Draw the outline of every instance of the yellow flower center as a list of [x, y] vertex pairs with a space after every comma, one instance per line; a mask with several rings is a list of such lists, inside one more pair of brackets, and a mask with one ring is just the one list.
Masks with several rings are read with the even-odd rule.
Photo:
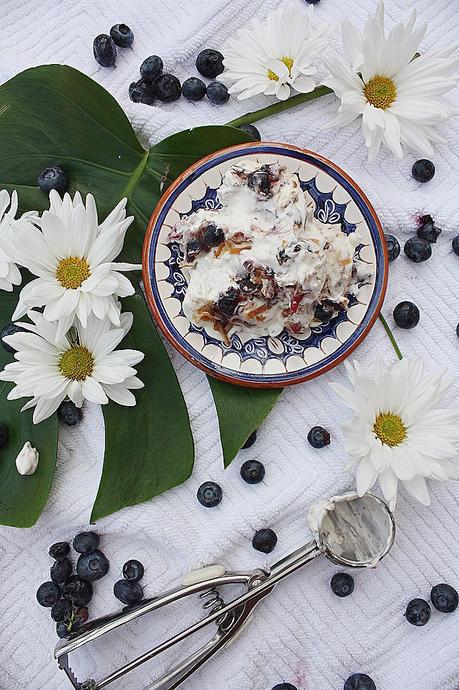
[[61, 373], [66, 377], [73, 380], [80, 381], [84, 380], [91, 375], [94, 367], [94, 358], [90, 351], [85, 346], [74, 346], [63, 353], [60, 359], [59, 366]]
[[274, 81], [278, 81], [279, 79], [278, 75], [270, 69], [269, 69], [267, 74], [269, 79]]
[[60, 261], [56, 270], [56, 277], [64, 288], [71, 289], [77, 289], [90, 275], [90, 270], [88, 262], [84, 258], [68, 257]]
[[[291, 71], [294, 64], [294, 60], [293, 59], [286, 56], [283, 57], [278, 59], [286, 66], [289, 72], [289, 75], [291, 75]], [[267, 74], [269, 79], [275, 81], [279, 81], [279, 77], [275, 72], [270, 69], [269, 69]]]
[[373, 428], [375, 434], [383, 444], [393, 447], [399, 445], [407, 436], [405, 425], [399, 415], [388, 413], [380, 413], [376, 419]]
[[375, 107], [385, 110], [390, 107], [396, 98], [397, 94], [397, 89], [393, 80], [387, 76], [377, 75], [365, 84], [363, 92], [367, 101]]

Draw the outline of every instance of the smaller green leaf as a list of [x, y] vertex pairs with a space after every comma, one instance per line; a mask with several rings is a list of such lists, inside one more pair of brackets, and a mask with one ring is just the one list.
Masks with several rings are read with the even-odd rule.
[[228, 467], [242, 446], [254, 430], [258, 428], [272, 409], [283, 388], [261, 389], [242, 387], [224, 382], [209, 376], [208, 379], [216, 407], [218, 416], [225, 468]]
[[124, 407], [111, 402], [103, 408], [105, 423], [105, 455], [102, 475], [91, 518], [93, 522], [122, 508], [143, 502], [183, 482], [191, 475], [194, 461], [194, 447], [186, 406], [174, 370], [161, 340], [151, 320], [149, 311], [142, 295], [138, 294], [123, 300], [123, 311], [131, 311], [134, 316], [133, 327], [119, 347], [138, 349], [145, 353], [145, 358], [137, 367], [138, 375], [145, 385], [143, 389], [134, 392], [138, 403], [135, 407]]

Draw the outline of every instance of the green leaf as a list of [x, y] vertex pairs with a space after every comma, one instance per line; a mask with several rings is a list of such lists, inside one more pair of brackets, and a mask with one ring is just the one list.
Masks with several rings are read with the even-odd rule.
[[138, 294], [123, 300], [124, 311], [132, 311], [134, 318], [133, 326], [119, 348], [140, 348], [145, 354], [145, 358], [137, 367], [138, 375], [146, 386], [135, 393], [138, 405], [129, 409], [112, 403], [103, 407], [105, 426], [105, 457], [101, 480], [90, 521], [95, 521], [124, 507], [145, 501], [184, 481], [191, 475], [194, 457], [194, 448], [187, 410], [177, 382], [175, 372], [150, 318], [143, 296]]
[[273, 389], [266, 389], [246, 388], [234, 385], [212, 378], [208, 377], [218, 416], [225, 468], [230, 464], [242, 446], [254, 430], [258, 428], [272, 409], [282, 390], [281, 388]]
[[[57, 453], [58, 420], [56, 415], [37, 425], [33, 425], [31, 409], [21, 414], [20, 410], [25, 401], [9, 401], [5, 398], [12, 387], [10, 383], [0, 382], [0, 421], [9, 427], [9, 442], [6, 448], [0, 450], [0, 524], [16, 527], [30, 527], [35, 524], [46, 504], [53, 477]], [[39, 466], [32, 476], [21, 476], [17, 471], [15, 463], [16, 456], [28, 439], [39, 452]], [[0, 327], [10, 322], [11, 316], [17, 302], [17, 291], [13, 293], [2, 293], [0, 300]], [[0, 369], [13, 360], [13, 356], [0, 347]]]

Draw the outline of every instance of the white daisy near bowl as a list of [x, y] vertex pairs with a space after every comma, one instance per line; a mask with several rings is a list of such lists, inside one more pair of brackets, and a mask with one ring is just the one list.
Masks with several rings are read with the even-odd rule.
[[143, 384], [137, 377], [133, 367], [143, 359], [144, 353], [133, 349], [114, 350], [130, 329], [133, 321], [132, 313], [121, 313], [119, 328], [114, 327], [108, 319], [100, 320], [92, 314], [88, 317], [85, 329], [77, 320], [74, 327], [65, 335], [59, 336], [57, 322], [48, 322], [40, 312], [30, 311], [27, 315], [33, 323], [21, 322], [17, 324], [27, 331], [4, 337], [5, 342], [15, 349], [15, 362], [6, 365], [0, 373], [0, 380], [14, 382], [15, 386], [8, 395], [8, 399], [31, 398], [22, 409], [34, 408], [33, 421], [39, 423], [55, 412], [66, 396], [80, 408], [85, 398], [93, 403], [106, 404], [110, 399], [121, 405], [134, 406], [136, 401], [131, 390], [142, 388]]

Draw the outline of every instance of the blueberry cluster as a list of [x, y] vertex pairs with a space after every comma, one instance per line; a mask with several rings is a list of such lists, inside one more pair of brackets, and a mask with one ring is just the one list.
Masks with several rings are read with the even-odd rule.
[[110, 31], [110, 35], [104, 34], [100, 34], [94, 39], [93, 46], [94, 57], [99, 64], [104, 67], [111, 67], [115, 66], [117, 55], [117, 46], [121, 48], [129, 48], [132, 44], [134, 40], [134, 35], [130, 27], [122, 23], [113, 26]]
[[[443, 613], [452, 613], [458, 608], [458, 593], [456, 589], [450, 585], [441, 582], [433, 587], [430, 594], [431, 601], [435, 609]], [[429, 603], [425, 600], [421, 598], [415, 598], [408, 603], [405, 613], [405, 617], [409, 623], [415, 626], [423, 626], [431, 619], [431, 608]]]
[[76, 535], [73, 541], [73, 549], [79, 554], [76, 567], [76, 574], [73, 573], [73, 566], [69, 556], [71, 545], [67, 542], [59, 542], [52, 545], [49, 550], [49, 555], [55, 560], [50, 570], [50, 580], [40, 585], [36, 594], [37, 600], [40, 605], [51, 609], [51, 617], [56, 623], [57, 635], [61, 638], [67, 637], [71, 633], [77, 631], [81, 625], [88, 620], [88, 605], [93, 595], [92, 583], [105, 575], [109, 568], [109, 561], [99, 549], [99, 536], [94, 532], [84, 532]]
[[140, 561], [132, 559], [124, 564], [122, 572], [123, 578], [115, 583], [114, 588], [114, 594], [116, 598], [127, 606], [132, 606], [138, 604], [143, 598], [143, 589], [139, 582], [143, 577], [144, 573], [144, 567]]

